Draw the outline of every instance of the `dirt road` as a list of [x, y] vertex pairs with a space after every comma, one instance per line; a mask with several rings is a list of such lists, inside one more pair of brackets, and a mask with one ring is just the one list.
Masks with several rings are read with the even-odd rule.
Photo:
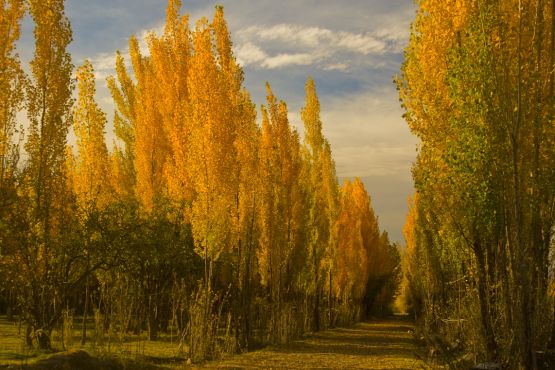
[[208, 363], [199, 368], [256, 369], [362, 369], [425, 369], [429, 368], [418, 356], [419, 349], [409, 331], [413, 328], [410, 322], [399, 319], [389, 319], [389, 320], [360, 323], [351, 328], [339, 328], [318, 333], [287, 345], [270, 347], [265, 349], [235, 356], [230, 359], [223, 361]]

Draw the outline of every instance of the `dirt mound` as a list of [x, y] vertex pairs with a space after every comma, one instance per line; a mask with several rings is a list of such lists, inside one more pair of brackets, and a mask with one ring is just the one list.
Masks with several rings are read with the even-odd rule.
[[51, 356], [47, 359], [38, 362], [30, 369], [37, 370], [63, 370], [71, 369], [92, 370], [119, 370], [119, 366], [115, 361], [99, 359], [91, 356], [90, 354], [83, 350], [79, 350], [72, 352], [68, 352]]
[[45, 359], [37, 361], [36, 363], [28, 365], [15, 365], [0, 367], [0, 369], [7, 370], [79, 370], [119, 370], [123, 368], [116, 361], [112, 360], [95, 358], [82, 349], [77, 351], [65, 352], [53, 355]]

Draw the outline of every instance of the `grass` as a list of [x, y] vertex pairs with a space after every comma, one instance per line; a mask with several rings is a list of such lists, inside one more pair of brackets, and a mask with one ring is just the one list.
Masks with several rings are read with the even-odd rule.
[[429, 369], [428, 365], [422, 360], [422, 349], [418, 347], [411, 333], [413, 328], [410, 322], [398, 318], [382, 321], [360, 323], [351, 328], [340, 328], [321, 332], [310, 335], [301, 340], [286, 345], [271, 347], [253, 352], [235, 356], [225, 361], [207, 363], [197, 368], [217, 368], [250, 369], [258, 368], [277, 369], [342, 369], [354, 369], [358, 368], [373, 369]]
[[48, 356], [48, 353], [43, 352], [33, 349], [27, 348], [24, 338], [25, 326], [22, 324], [20, 329], [18, 322], [11, 322], [7, 320], [5, 316], [0, 316], [0, 364], [23, 364], [33, 360], [43, 358]]
[[[401, 318], [393, 318], [388, 320], [360, 323], [350, 328], [340, 328], [307, 335], [301, 340], [285, 345], [270, 347], [249, 353], [233, 356], [225, 360], [190, 366], [197, 369], [214, 368], [253, 369], [257, 368], [276, 369], [341, 369], [354, 369], [358, 368], [375, 369], [426, 369], [431, 368], [420, 358], [424, 358], [423, 351], [416, 343], [412, 335], [413, 327], [409, 321]], [[42, 370], [62, 369], [105, 370], [117, 370], [134, 369], [145, 370], [176, 369], [185, 367], [185, 356], [181, 355], [176, 359], [178, 344], [176, 336], [163, 335], [158, 341], [151, 342], [147, 340], [146, 335], [130, 335], [109, 341], [105, 337], [102, 345], [93, 343], [94, 329], [91, 325], [88, 344], [83, 347], [79, 346], [81, 330], [78, 318], [73, 329], [72, 345], [67, 352], [48, 354], [26, 349], [23, 336], [24, 326], [19, 333], [17, 323], [8, 322], [5, 317], [0, 317], [0, 369], [4, 368], [2, 364], [17, 365], [9, 369]], [[59, 332], [53, 332], [53, 347], [60, 349], [61, 345]]]
[[[65, 338], [65, 350], [71, 354], [80, 353], [90, 353], [95, 357], [113, 359], [116, 368], [139, 368], [139, 363], [154, 365], [150, 368], [173, 368], [184, 363], [186, 359], [187, 347], [180, 347], [178, 334], [171, 335], [162, 333], [157, 341], [149, 341], [146, 333], [141, 333], [137, 335], [114, 336], [110, 337], [106, 334], [101, 337], [95, 337], [94, 321], [91, 319], [87, 321], [87, 341], [84, 346], [80, 346], [82, 325], [82, 318], [76, 317], [73, 324], [71, 339]], [[26, 346], [24, 337], [26, 328], [23, 322], [20, 328], [18, 321], [8, 321], [6, 316], [0, 316], [0, 365], [19, 365], [23, 367], [43, 363], [49, 359], [60, 355], [53, 354], [64, 350], [60, 328], [54, 330], [51, 337], [53, 350], [48, 352], [30, 349]], [[78, 362], [83, 355], [74, 355]], [[102, 368], [113, 368], [105, 364]], [[127, 367], [127, 364], [135, 364], [131, 367]]]

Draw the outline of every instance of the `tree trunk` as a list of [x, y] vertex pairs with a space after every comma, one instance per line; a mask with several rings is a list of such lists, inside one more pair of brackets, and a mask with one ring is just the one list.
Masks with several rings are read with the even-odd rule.
[[[550, 101], [553, 105], [555, 97], [554, 90], [555, 80], [555, 76], [553, 70], [555, 55], [555, 0], [551, 0], [551, 34], [550, 57], [550, 69], [551, 67], [549, 86], [549, 95]], [[547, 347], [548, 349], [555, 350], [555, 306], [553, 310], [553, 315], [552, 328], [551, 335]], [[552, 237], [546, 237], [551, 234], [549, 234], [548, 232], [546, 236], [545, 240], [549, 243]]]
[[329, 285], [328, 304], [328, 316], [329, 326], [330, 328], [333, 327], [332, 314], [332, 274], [331, 269], [330, 267], [329, 276]]
[[89, 307], [89, 280], [87, 276], [85, 284], [85, 298], [83, 316], [82, 325], [82, 329], [81, 346], [84, 346], [86, 342], [87, 330], [87, 318]]
[[26, 340], [26, 344], [28, 348], [32, 348], [33, 346], [33, 338], [32, 340], [33, 326], [29, 324], [28, 324], [26, 329], [26, 333], [25, 338]]
[[497, 345], [491, 323], [488, 300], [487, 287], [487, 277], [485, 269], [485, 260], [484, 253], [480, 244], [475, 242], [473, 249], [477, 260], [478, 274], [478, 290], [480, 309], [482, 328], [486, 343], [486, 355], [489, 360], [495, 360], [497, 356]]
[[551, 336], [549, 341], [547, 345], [547, 348], [551, 350], [555, 350], [555, 308], [554, 306], [552, 318], [553, 319], [552, 323], [552, 327]]
[[314, 271], [314, 275], [315, 297], [315, 301], [313, 314], [314, 326], [314, 331], [320, 331], [320, 319], [319, 315], [320, 303], [319, 278], [319, 269], [318, 262], [316, 256], [316, 246], [314, 246], [314, 255], [313, 259]]
[[158, 322], [156, 312], [156, 306], [155, 301], [154, 303], [151, 295], [149, 296], [148, 313], [148, 323], [149, 339], [150, 341], [154, 341], [158, 339]]
[[49, 333], [45, 330], [40, 330], [36, 332], [37, 341], [39, 349], [43, 350], [47, 350], [51, 349], [51, 342]]
[[313, 312], [314, 318], [314, 329], [316, 332], [320, 331], [320, 319], [319, 314], [320, 300], [320, 293], [319, 288], [320, 287], [316, 286], [315, 294], [315, 298], [314, 313]]

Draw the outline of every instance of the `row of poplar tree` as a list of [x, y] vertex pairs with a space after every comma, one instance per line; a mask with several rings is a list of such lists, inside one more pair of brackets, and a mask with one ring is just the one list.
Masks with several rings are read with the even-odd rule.
[[548, 348], [555, 348], [553, 292], [553, 259], [555, 210], [555, 99], [554, 94], [555, 4], [554, 0], [497, 0], [493, 1], [417, 0], [418, 10], [398, 87], [409, 127], [421, 140], [418, 158], [413, 168], [416, 191], [406, 225], [408, 290], [412, 306], [428, 333], [440, 333], [438, 342], [476, 353], [478, 359], [504, 362], [511, 368], [535, 368]]
[[[166, 23], [161, 35], [147, 35], [148, 53], [141, 53], [137, 38], [129, 40], [130, 68], [118, 52], [115, 63], [116, 75], [107, 80], [116, 108], [113, 123], [117, 139], [110, 153], [105, 142], [106, 117], [95, 101], [94, 67], [86, 60], [75, 72], [67, 48], [72, 38], [69, 21], [64, 14], [64, 0], [10, 0], [0, 3], [0, 243], [0, 306], [18, 314], [27, 324], [27, 343], [49, 348], [51, 333], [69, 310], [82, 315], [84, 324], [93, 311], [105, 330], [120, 333], [148, 331], [151, 341], [170, 328], [177, 328], [187, 339], [195, 360], [211, 357], [220, 327], [226, 327], [234, 349], [248, 349], [257, 342], [283, 342], [311, 330], [357, 320], [362, 314], [384, 311], [394, 295], [400, 254], [380, 230], [365, 189], [358, 179], [339, 188], [329, 142], [323, 137], [319, 103], [312, 79], [306, 83], [306, 102], [301, 114], [304, 125], [304, 144], [288, 121], [286, 104], [276, 98], [267, 84], [267, 102], [261, 109], [261, 126], [257, 122], [257, 110], [243, 84], [243, 72], [235, 59], [222, 7], [217, 7], [212, 21], [202, 18], [190, 29], [187, 16], [179, 16], [180, 0], [169, 0]], [[26, 74], [15, 50], [21, 21], [27, 10], [35, 23], [35, 53]], [[23, 135], [17, 113], [25, 110], [30, 124]], [[76, 135], [76, 147], [68, 146], [67, 137], [71, 127]]]

